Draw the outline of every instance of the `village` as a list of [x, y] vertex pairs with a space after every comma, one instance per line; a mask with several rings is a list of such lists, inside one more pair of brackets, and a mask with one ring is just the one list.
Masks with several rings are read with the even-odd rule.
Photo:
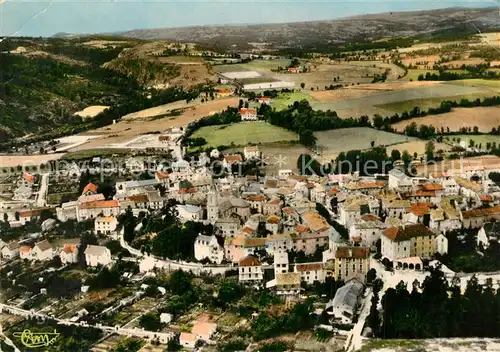
[[[156, 157], [104, 160], [93, 158], [82, 169], [74, 162], [55, 172], [31, 173], [26, 171], [9, 175], [2, 182], [4, 195], [0, 204], [3, 222], [0, 240], [2, 291], [2, 324], [5, 328], [14, 317], [54, 319], [60, 324], [96, 328], [106, 335], [145, 339], [155, 344], [166, 344], [174, 340], [181, 348], [194, 349], [215, 347], [231, 335], [231, 329], [222, 326], [201, 304], [187, 328], [181, 328], [184, 315], [160, 307], [167, 290], [156, 281], [164, 274], [184, 272], [195, 277], [233, 278], [236, 286], [269, 293], [285, 306], [313, 298], [315, 313], [325, 318], [317, 328], [329, 334], [338, 345], [348, 351], [359, 350], [370, 334], [366, 321], [370, 308], [375, 277], [381, 280], [384, 291], [403, 282], [410, 288], [423, 282], [432, 268], [440, 268], [449, 282], [459, 277], [463, 288], [474, 274], [483, 285], [490, 278], [497, 289], [500, 281], [499, 267], [485, 270], [483, 266], [465, 270], [455, 263], [453, 255], [471, 233], [473, 244], [470, 256], [480, 255], [484, 260], [498, 251], [500, 227], [496, 222], [500, 219], [499, 188], [488, 176], [500, 172], [500, 163], [477, 163], [411, 177], [398, 166], [385, 173], [362, 178], [359, 173], [319, 175], [284, 169], [269, 175], [242, 175], [242, 165], [266, 159], [257, 146], [246, 146], [241, 153], [224, 154], [215, 148], [191, 161], [184, 160], [183, 128], [166, 131], [157, 137], [158, 147], [168, 153], [168, 159]], [[114, 284], [125, 283], [126, 290], [107, 302], [105, 311], [92, 313], [84, 302], [91, 302], [100, 288], [114, 289], [110, 273], [116, 271], [121, 275]], [[60, 306], [51, 290], [54, 281], [76, 270], [79, 274], [71, 277], [71, 293], [65, 292], [64, 297], [77, 297], [81, 304]], [[256, 112], [242, 107], [240, 112], [242, 120], [254, 120]], [[158, 327], [148, 331], [145, 316], [158, 320]], [[130, 310], [128, 318], [116, 319], [116, 310]], [[169, 231], [180, 231], [183, 237], [161, 242], [170, 236]], [[74, 198], [65, 202], [59, 193], [71, 192]], [[214, 176], [214, 163], [219, 166], [220, 175]], [[37, 285], [26, 284], [27, 274]], [[109, 162], [119, 165], [118, 175]]]

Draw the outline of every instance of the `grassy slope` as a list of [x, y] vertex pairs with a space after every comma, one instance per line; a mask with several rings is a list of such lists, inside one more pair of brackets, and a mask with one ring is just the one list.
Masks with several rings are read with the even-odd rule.
[[207, 146], [231, 145], [233, 143], [236, 145], [246, 145], [250, 143], [270, 143], [284, 141], [294, 141], [298, 139], [297, 134], [295, 133], [276, 126], [270, 125], [262, 121], [256, 122], [243, 122], [235, 124], [219, 126], [212, 126], [204, 127], [194, 133], [192, 138], [196, 138], [200, 137], [205, 138], [207, 142]]

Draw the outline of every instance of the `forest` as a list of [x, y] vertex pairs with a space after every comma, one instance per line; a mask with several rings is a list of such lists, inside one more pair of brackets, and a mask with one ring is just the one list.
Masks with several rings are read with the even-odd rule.
[[[396, 288], [388, 288], [381, 300], [382, 316], [376, 309], [372, 309], [367, 321], [375, 336], [387, 339], [411, 339], [457, 337], [500, 337], [500, 289], [494, 290], [492, 279], [487, 279], [485, 285], [480, 285], [477, 278], [473, 275], [467, 283], [465, 293], [461, 293], [459, 277], [454, 277], [449, 284], [440, 268], [434, 268], [423, 283], [414, 282], [410, 292], [403, 282], [399, 283]], [[375, 306], [378, 302], [378, 292], [372, 302]]]

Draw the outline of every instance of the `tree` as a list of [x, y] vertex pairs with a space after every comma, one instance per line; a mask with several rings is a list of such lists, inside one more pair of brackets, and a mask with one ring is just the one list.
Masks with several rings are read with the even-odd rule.
[[182, 347], [177, 337], [174, 338], [170, 339], [167, 344], [167, 351], [172, 352], [179, 351]]
[[305, 88], [305, 84], [303, 81], [300, 85], [300, 86], [303, 90]]
[[371, 141], [371, 143], [370, 144], [372, 148], [375, 146], [375, 141]]
[[428, 162], [434, 160], [434, 154], [435, 146], [433, 141], [429, 141], [426, 145], [425, 147], [426, 159]]
[[401, 159], [401, 154], [399, 150], [395, 149], [394, 148], [391, 152], [391, 158], [393, 161], [397, 161]]
[[192, 290], [192, 275], [188, 273], [181, 270], [175, 270], [171, 275], [168, 282], [168, 286], [170, 290], [173, 294], [181, 295], [186, 294]]
[[8, 214], [6, 213], [5, 212], [3, 216], [4, 222], [8, 222]]
[[368, 284], [372, 283], [377, 277], [376, 269], [372, 268], [367, 272], [366, 280]]
[[159, 316], [155, 313], [149, 313], [140, 317], [139, 321], [139, 325], [143, 328], [148, 331], [152, 331], [156, 332], [160, 330], [161, 329], [163, 324], [162, 324]]
[[406, 150], [404, 150], [402, 154], [402, 159], [406, 170], [409, 166], [412, 160], [412, 158], [408, 151]]

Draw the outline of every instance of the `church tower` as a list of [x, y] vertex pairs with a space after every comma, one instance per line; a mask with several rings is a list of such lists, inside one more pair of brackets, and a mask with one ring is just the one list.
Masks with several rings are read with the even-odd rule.
[[207, 194], [207, 217], [210, 223], [214, 223], [218, 218], [218, 212], [219, 212], [217, 195], [215, 189], [216, 188], [212, 186], [210, 190]]

